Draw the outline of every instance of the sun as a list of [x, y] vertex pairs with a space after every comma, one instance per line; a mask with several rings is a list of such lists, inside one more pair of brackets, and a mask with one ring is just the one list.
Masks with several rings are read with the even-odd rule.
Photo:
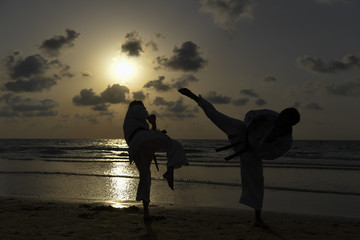
[[115, 63], [114, 62], [113, 70], [115, 75], [120, 78], [123, 79], [129, 78], [130, 77], [134, 75], [135, 71], [135, 69], [134, 64], [129, 61], [119, 61]]

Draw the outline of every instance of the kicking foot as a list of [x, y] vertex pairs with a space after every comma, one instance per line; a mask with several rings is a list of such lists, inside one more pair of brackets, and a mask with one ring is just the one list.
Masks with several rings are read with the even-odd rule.
[[169, 187], [173, 190], [174, 190], [174, 174], [173, 170], [171, 170], [173, 171], [170, 170], [166, 171], [163, 175], [164, 178], [167, 182]]
[[197, 102], [198, 102], [198, 98], [200, 97], [197, 96], [187, 88], [180, 88], [182, 89], [178, 89], [178, 92], [196, 101]]

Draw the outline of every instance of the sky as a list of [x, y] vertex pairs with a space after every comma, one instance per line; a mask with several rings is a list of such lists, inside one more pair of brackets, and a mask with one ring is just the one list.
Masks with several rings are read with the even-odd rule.
[[218, 110], [234, 118], [243, 119], [248, 110], [261, 109], [270, 109], [278, 112], [287, 107], [296, 107], [301, 115], [301, 122], [293, 128], [294, 140], [360, 140], [360, 73], [360, 27], [360, 0], [234, 0], [132, 0], [126, 1], [96, 0], [0, 0], [0, 138], [123, 138], [123, 122], [129, 103], [133, 100], [142, 100], [149, 113], [157, 114], [157, 125], [175, 139], [226, 139], [225, 135], [210, 122], [196, 103], [178, 93], [177, 88], [186, 87], [213, 103]]

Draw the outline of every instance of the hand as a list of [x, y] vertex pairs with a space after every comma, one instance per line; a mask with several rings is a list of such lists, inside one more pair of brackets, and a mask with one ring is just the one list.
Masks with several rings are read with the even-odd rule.
[[148, 119], [149, 123], [153, 125], [154, 124], [156, 124], [156, 115], [152, 114], [150, 115], [149, 115]]

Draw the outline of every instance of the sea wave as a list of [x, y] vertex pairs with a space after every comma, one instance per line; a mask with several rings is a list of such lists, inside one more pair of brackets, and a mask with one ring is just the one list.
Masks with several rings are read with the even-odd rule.
[[[92, 177], [115, 178], [119, 178], [136, 179], [140, 178], [138, 176], [124, 175], [100, 174], [85, 173], [67, 172], [61, 172], [57, 171], [53, 172], [41, 171], [0, 171], [0, 175], [54, 175], [73, 176]], [[340, 191], [329, 190], [313, 189], [293, 187], [269, 186], [265, 186], [264, 189], [283, 191], [305, 192], [314, 193], [336, 194], [343, 195], [349, 195], [360, 196], [360, 192]], [[189, 179], [175, 179], [174, 182], [184, 183], [201, 184], [214, 185], [218, 185], [232, 187], [241, 187], [242, 185], [238, 183], [218, 182], [201, 180]], [[152, 177], [152, 180], [157, 181], [165, 181], [161, 178], [156, 178]]]

